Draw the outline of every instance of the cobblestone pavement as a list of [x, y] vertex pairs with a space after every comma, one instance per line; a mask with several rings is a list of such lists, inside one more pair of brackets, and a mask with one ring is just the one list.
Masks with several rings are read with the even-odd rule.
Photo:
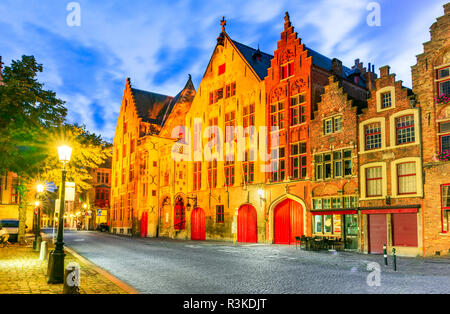
[[[63, 284], [47, 284], [47, 261], [39, 261], [39, 252], [34, 252], [31, 243], [20, 247], [17, 243], [4, 248], [0, 247], [0, 294], [61, 294], [63, 289]], [[113, 293], [118, 294], [128, 293], [120, 288], [95, 270], [92, 266], [76, 258], [71, 254], [66, 252], [65, 262], [66, 266], [70, 262], [76, 262], [80, 265], [81, 271], [81, 281], [80, 292], [83, 294], [108, 294]], [[26, 242], [30, 243], [31, 239]]]
[[[194, 241], [186, 241], [163, 239], [140, 239], [95, 232], [69, 232], [65, 234], [65, 242], [80, 254], [143, 293], [249, 293], [253, 294], [276, 293], [450, 293], [450, 258], [398, 258], [397, 262], [398, 272], [392, 270], [392, 258], [389, 256], [389, 266], [384, 266], [382, 255], [370, 255], [348, 252], [313, 252], [297, 249], [293, 246], [250, 244], [235, 245], [226, 242]], [[368, 286], [367, 277], [371, 273], [366, 266], [372, 262], [379, 263], [381, 269], [380, 278], [381, 286]]]

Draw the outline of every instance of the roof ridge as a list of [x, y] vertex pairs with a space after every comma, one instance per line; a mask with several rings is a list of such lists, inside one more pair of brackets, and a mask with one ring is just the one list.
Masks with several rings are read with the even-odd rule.
[[250, 46], [237, 41], [230, 38], [235, 44], [237, 44], [247, 47], [245, 48], [249, 48], [256, 51], [259, 50], [260, 53], [264, 54], [273, 58], [273, 54], [272, 56], [271, 54], [261, 51], [258, 46], [258, 49], [256, 49]]

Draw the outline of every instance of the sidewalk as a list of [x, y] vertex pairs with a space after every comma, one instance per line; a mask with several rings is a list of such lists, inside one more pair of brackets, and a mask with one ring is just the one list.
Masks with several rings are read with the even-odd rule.
[[[61, 294], [63, 290], [63, 284], [47, 284], [47, 261], [39, 261], [39, 252], [33, 252], [32, 239], [28, 238], [28, 244], [23, 246], [17, 244], [13, 244], [8, 247], [0, 248], [0, 294]], [[133, 293], [133, 289], [129, 289], [122, 283], [123, 288], [119, 287], [116, 280], [112, 276], [107, 274], [91, 263], [80, 257], [72, 254], [66, 250], [65, 265], [71, 262], [76, 262], [80, 265], [81, 271], [80, 279], [81, 277], [80, 293], [85, 294], [122, 294]], [[49, 245], [49, 251], [51, 250], [52, 245]]]

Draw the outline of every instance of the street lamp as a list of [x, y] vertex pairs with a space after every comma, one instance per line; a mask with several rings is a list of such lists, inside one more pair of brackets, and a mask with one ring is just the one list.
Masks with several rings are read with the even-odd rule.
[[65, 255], [64, 250], [63, 234], [64, 224], [64, 210], [65, 196], [66, 164], [70, 162], [72, 148], [65, 145], [58, 147], [58, 153], [60, 162], [62, 162], [62, 177], [60, 193], [60, 205], [58, 227], [57, 238], [55, 246], [55, 249], [51, 252], [49, 260], [49, 276], [48, 283], [56, 284], [64, 282], [64, 259]]

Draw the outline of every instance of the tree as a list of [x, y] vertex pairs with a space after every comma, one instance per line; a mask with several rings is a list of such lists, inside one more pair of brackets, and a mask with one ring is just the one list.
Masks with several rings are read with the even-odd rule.
[[6, 66], [2, 72], [3, 81], [0, 87], [0, 168], [7, 172], [15, 172], [19, 178], [17, 187], [20, 199], [19, 206], [19, 242], [23, 242], [25, 231], [26, 211], [28, 191], [27, 183], [38, 174], [42, 166], [43, 161], [48, 157], [49, 151], [46, 141], [46, 136], [48, 130], [62, 124], [65, 118], [67, 111], [62, 100], [58, 99], [53, 91], [44, 89], [44, 84], [38, 81], [37, 74], [43, 71], [43, 66], [37, 63], [33, 56], [22, 56], [21, 60], [12, 61], [11, 66]]
[[77, 191], [81, 193], [92, 188], [91, 183], [92, 177], [89, 170], [97, 168], [111, 155], [111, 144], [102, 140], [100, 136], [89, 132], [83, 124], [83, 126], [66, 124], [54, 129], [48, 140], [49, 146], [52, 147], [54, 152], [46, 159], [41, 176], [44, 180], [54, 182], [58, 187], [61, 182], [61, 164], [58, 159], [56, 148], [63, 143], [72, 147], [72, 154], [70, 163], [66, 167], [67, 173], [66, 177], [68, 182], [75, 182]]

